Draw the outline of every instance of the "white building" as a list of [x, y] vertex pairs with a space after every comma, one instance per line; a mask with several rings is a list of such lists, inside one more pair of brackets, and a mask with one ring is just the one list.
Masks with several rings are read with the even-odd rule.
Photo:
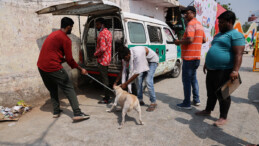
[[167, 8], [172, 7], [179, 6], [179, 4], [178, 0], [108, 0], [117, 4], [121, 7], [123, 11], [125, 11], [142, 15], [158, 19], [162, 21], [165, 21], [165, 17], [167, 9]]

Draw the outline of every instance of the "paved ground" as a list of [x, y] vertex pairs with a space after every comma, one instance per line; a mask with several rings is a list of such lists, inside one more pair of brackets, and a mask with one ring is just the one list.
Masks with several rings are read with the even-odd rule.
[[[232, 103], [229, 113], [229, 122], [224, 126], [219, 128], [212, 125], [215, 120], [219, 117], [219, 112], [218, 103], [210, 118], [196, 117], [194, 113], [205, 108], [206, 100], [205, 75], [202, 72], [203, 62], [198, 71], [198, 77], [200, 88], [200, 94], [202, 103], [200, 107], [195, 107], [191, 110], [182, 110], [177, 108], [176, 104], [181, 102], [183, 98], [183, 92], [182, 88], [181, 77], [175, 79], [164, 77], [159, 77], [155, 79], [155, 88], [158, 101], [158, 109], [152, 113], [146, 112], [146, 107], [142, 107], [142, 111], [144, 126], [138, 125], [138, 121], [136, 121], [137, 115], [135, 111], [128, 114], [124, 128], [120, 130], [118, 128], [120, 119], [120, 112], [110, 113], [105, 112], [107, 105], [98, 105], [97, 102], [102, 92], [100, 88], [95, 88], [94, 84], [85, 87], [78, 94], [81, 110], [91, 115], [91, 119], [78, 123], [72, 123], [72, 113], [69, 105], [67, 99], [62, 99], [62, 108], [64, 112], [59, 119], [52, 119], [50, 100], [45, 101], [38, 107], [34, 107], [32, 111], [26, 114], [17, 122], [6, 122], [0, 124], [0, 145], [94, 145], [105, 145], [120, 146], [133, 145], [137, 146], [141, 145], [145, 146], [162, 145], [160, 146], [179, 145], [195, 145], [199, 146], [212, 145], [244, 145], [252, 143], [259, 143], [259, 104], [252, 103], [252, 100], [259, 99], [259, 72], [252, 72], [252, 67], [253, 61], [251, 55], [245, 55], [240, 73], [243, 80], [243, 83], [237, 91], [235, 91], [232, 97]], [[146, 103], [149, 103], [149, 99], [145, 96]]]

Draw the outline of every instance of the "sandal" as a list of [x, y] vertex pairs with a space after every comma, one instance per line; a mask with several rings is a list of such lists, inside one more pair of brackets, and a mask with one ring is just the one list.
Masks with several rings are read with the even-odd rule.
[[157, 104], [155, 103], [154, 103], [150, 104], [150, 105], [147, 109], [146, 111], [151, 112], [155, 110], [157, 106]]

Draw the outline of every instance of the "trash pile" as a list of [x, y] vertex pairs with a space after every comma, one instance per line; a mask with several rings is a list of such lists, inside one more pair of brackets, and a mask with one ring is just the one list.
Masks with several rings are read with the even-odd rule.
[[11, 108], [0, 106], [0, 122], [3, 121], [15, 121], [19, 120], [20, 117], [25, 113], [31, 110], [32, 109], [31, 106], [27, 105], [23, 100], [21, 100], [17, 102], [16, 106], [15, 106]]

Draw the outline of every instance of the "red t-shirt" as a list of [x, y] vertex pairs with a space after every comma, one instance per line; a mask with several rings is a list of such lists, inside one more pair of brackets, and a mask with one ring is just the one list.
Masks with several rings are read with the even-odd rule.
[[79, 66], [78, 65], [73, 58], [72, 53], [72, 48], [71, 50], [72, 43], [70, 39], [65, 32], [64, 32], [60, 30], [52, 32], [49, 36], [48, 36], [44, 42], [42, 47], [40, 53], [37, 64], [38, 68], [46, 72], [52, 72], [57, 71], [63, 68], [64, 67], [60, 64], [65, 61], [66, 61], [71, 68], [76, 68]]

